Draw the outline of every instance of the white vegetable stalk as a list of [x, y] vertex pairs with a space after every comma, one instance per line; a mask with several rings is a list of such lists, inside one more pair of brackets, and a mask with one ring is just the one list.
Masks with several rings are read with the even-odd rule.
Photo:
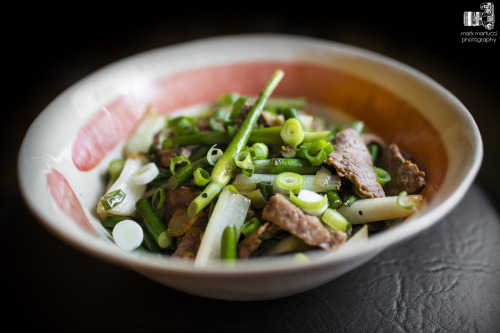
[[[303, 175], [304, 179], [304, 183], [301, 189], [304, 189], [318, 193], [331, 191], [332, 190], [336, 190], [340, 188], [340, 178], [338, 175], [334, 175], [329, 179], [327, 183], [323, 185], [319, 185], [314, 182], [316, 175]], [[233, 185], [237, 188], [243, 184], [257, 184], [261, 182], [272, 182], [274, 185], [277, 175], [273, 174], [254, 174], [250, 177], [246, 176], [243, 174], [238, 174], [235, 178]], [[288, 190], [283, 190], [281, 193], [288, 194]]]
[[153, 141], [154, 135], [164, 128], [165, 128], [166, 118], [165, 116], [158, 113], [155, 109], [149, 108], [144, 114], [138, 125], [132, 134], [127, 141], [124, 148], [124, 152], [126, 156], [131, 155], [135, 153], [147, 153]]
[[147, 184], [156, 178], [160, 172], [158, 168], [154, 162], [150, 162], [142, 167], [133, 177], [134, 182], [138, 185], [143, 185]]
[[214, 259], [219, 260], [221, 255], [221, 240], [224, 229], [229, 225], [232, 224], [236, 227], [238, 238], [250, 204], [249, 199], [242, 195], [234, 192], [228, 187], [224, 187], [217, 201], [205, 231], [193, 265], [202, 267], [207, 265], [209, 261]]
[[130, 252], [138, 248], [142, 244], [144, 235], [142, 227], [134, 221], [130, 220], [123, 220], [116, 224], [112, 232], [113, 238], [116, 244], [120, 248], [125, 251]]
[[415, 204], [413, 209], [407, 209], [403, 208], [398, 205], [398, 196], [392, 196], [380, 198], [360, 199], [353, 202], [349, 207], [343, 206], [336, 210], [345, 217], [350, 223], [355, 224], [395, 219], [409, 216], [415, 212], [423, 198], [421, 195], [409, 195], [406, 199], [414, 202]]
[[[97, 212], [103, 219], [110, 215], [126, 216], [130, 216], [134, 215], [135, 209], [135, 204], [144, 194], [146, 189], [146, 185], [139, 185], [134, 182], [133, 177], [146, 163], [148, 161], [141, 155], [135, 154], [126, 159], [123, 169], [119, 177], [111, 186], [99, 201], [97, 208]], [[123, 200], [109, 209], [103, 206], [102, 201], [107, 195], [120, 190], [125, 194]]]

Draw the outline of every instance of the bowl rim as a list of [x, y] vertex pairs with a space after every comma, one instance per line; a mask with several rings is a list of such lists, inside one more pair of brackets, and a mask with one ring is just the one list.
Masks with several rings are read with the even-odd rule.
[[[339, 42], [311, 37], [272, 33], [274, 34], [241, 34], [212, 37], [159, 47], [132, 55], [112, 63], [84, 77], [64, 90], [47, 106], [43, 109], [30, 126], [21, 144], [18, 157], [18, 182], [24, 202], [33, 215], [51, 232], [73, 247], [113, 264], [125, 266], [135, 270], [148, 270], [207, 276], [248, 276], [254, 274], [274, 274], [278, 272], [301, 270], [305, 267], [312, 269], [332, 264], [337, 261], [348, 261], [367, 254], [380, 252], [388, 247], [414, 236], [438, 222], [452, 210], [462, 199], [478, 174], [483, 158], [483, 145], [480, 131], [472, 116], [465, 106], [449, 91], [427, 75], [397, 60], [364, 48]], [[89, 235], [85, 236], [69, 234], [59, 228], [45, 215], [40, 213], [27, 192], [22, 179], [23, 152], [26, 148], [26, 142], [32, 128], [36, 126], [38, 119], [63, 95], [77, 86], [90, 81], [97, 75], [155, 52], [178, 50], [195, 45], [240, 41], [244, 39], [257, 39], [280, 40], [292, 43], [302, 43], [315, 46], [335, 49], [340, 52], [346, 52], [399, 70], [435, 90], [469, 122], [474, 135], [474, 152], [471, 166], [465, 177], [452, 194], [444, 199], [439, 206], [418, 216], [419, 223], [405, 223], [392, 230], [375, 235], [362, 246], [352, 248], [349, 252], [339, 250], [329, 255], [327, 259], [290, 265], [289, 260], [274, 259], [272, 264], [266, 264], [267, 261], [252, 260], [240, 264], [236, 270], [220, 265], [213, 265], [201, 268], [174, 258], [157, 258], [153, 256], [125, 252], [118, 250], [114, 251], [101, 240], [94, 239]], [[166, 259], [170, 264], [165, 264]]]

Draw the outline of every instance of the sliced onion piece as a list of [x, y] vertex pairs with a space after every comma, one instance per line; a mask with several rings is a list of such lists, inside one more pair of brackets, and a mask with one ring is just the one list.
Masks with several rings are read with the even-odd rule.
[[308, 190], [301, 190], [297, 197], [291, 190], [290, 193], [290, 199], [295, 205], [303, 210], [306, 214], [317, 216], [321, 216], [325, 211], [328, 207], [328, 199], [326, 195], [322, 195]]
[[160, 172], [158, 168], [154, 162], [150, 162], [142, 167], [133, 177], [133, 181], [138, 185], [142, 185], [147, 184], [156, 178]]
[[319, 186], [322, 187], [323, 187], [329, 183], [333, 176], [330, 170], [329, 171], [326, 167], [322, 166], [317, 172], [314, 179], [314, 183]]
[[142, 227], [136, 222], [132, 220], [124, 220], [117, 223], [113, 229], [112, 234], [114, 240], [116, 244], [120, 248], [125, 251], [130, 252], [138, 248], [142, 244], [144, 237], [144, 233]]

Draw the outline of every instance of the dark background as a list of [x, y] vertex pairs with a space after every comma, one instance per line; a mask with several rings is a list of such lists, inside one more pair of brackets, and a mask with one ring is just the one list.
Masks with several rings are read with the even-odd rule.
[[[48, 329], [52, 331], [137, 331], [170, 328], [179, 331], [215, 330], [328, 332], [333, 331], [470, 331], [491, 332], [500, 329], [500, 222], [497, 208], [499, 200], [498, 155], [500, 113], [499, 92], [499, 43], [461, 43], [462, 31], [487, 31], [478, 27], [463, 27], [463, 11], [479, 11], [480, 1], [463, 1], [450, 4], [334, 4], [326, 6], [309, 3], [277, 7], [255, 3], [221, 6], [135, 4], [125, 11], [80, 3], [70, 7], [38, 8], [32, 6], [5, 11], [2, 26], [2, 80], [4, 84], [1, 141], [4, 157], [1, 170], [1, 229], [3, 262], [1, 272], [6, 281], [1, 288], [2, 301], [9, 307], [3, 314], [19, 328]], [[485, 150], [483, 165], [475, 183], [460, 205], [439, 224], [405, 243], [392, 247], [361, 267], [326, 285], [305, 293], [278, 300], [259, 302], [229, 302], [210, 300], [188, 295], [154, 283], [133, 272], [106, 263], [73, 249], [53, 236], [37, 222], [23, 204], [16, 179], [17, 153], [24, 134], [37, 115], [64, 89], [96, 70], [124, 57], [155, 48], [208, 37], [241, 33], [265, 33], [269, 32], [303, 35], [355, 45], [386, 55], [414, 67], [434, 79], [458, 97], [473, 115], [482, 134]]]

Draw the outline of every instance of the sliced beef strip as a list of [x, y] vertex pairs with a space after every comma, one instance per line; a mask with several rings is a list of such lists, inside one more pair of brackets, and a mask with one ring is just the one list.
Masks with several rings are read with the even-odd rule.
[[252, 253], [256, 251], [263, 242], [261, 238], [262, 234], [268, 234], [272, 235], [281, 230], [278, 226], [269, 222], [266, 222], [260, 226], [256, 231], [246, 237], [240, 244], [238, 248], [238, 258], [245, 259], [249, 258], [252, 254]]
[[165, 224], [167, 225], [171, 218], [179, 207], [186, 207], [196, 198], [198, 194], [191, 188], [186, 186], [181, 186], [174, 190], [166, 190], [166, 209], [164, 219]]
[[381, 150], [381, 152], [378, 163], [380, 167], [387, 171], [391, 177], [391, 181], [386, 184], [385, 189], [386, 194], [391, 196], [398, 195], [401, 191], [405, 191], [409, 194], [418, 193], [426, 184], [425, 177], [425, 173], [419, 169], [417, 165], [404, 157], [395, 143], [392, 143]]
[[271, 197], [268, 203], [264, 208], [262, 215], [263, 219], [270, 222], [287, 231], [291, 234], [303, 240], [306, 244], [332, 251], [336, 249], [346, 241], [346, 234], [339, 231], [327, 229], [318, 217], [306, 214], [299, 208], [287, 199], [284, 195], [277, 193]]
[[200, 245], [203, 232], [199, 218], [191, 227], [182, 237], [177, 247], [172, 256], [185, 258], [187, 259], [195, 257], [198, 251]]
[[384, 191], [378, 182], [375, 175], [371, 156], [361, 137], [357, 133], [354, 129], [349, 128], [337, 133], [332, 143], [334, 147], [334, 151], [328, 156], [325, 162], [326, 164], [334, 166], [339, 176], [347, 178], [353, 185], [354, 192], [361, 198], [368, 198], [385, 197]]

